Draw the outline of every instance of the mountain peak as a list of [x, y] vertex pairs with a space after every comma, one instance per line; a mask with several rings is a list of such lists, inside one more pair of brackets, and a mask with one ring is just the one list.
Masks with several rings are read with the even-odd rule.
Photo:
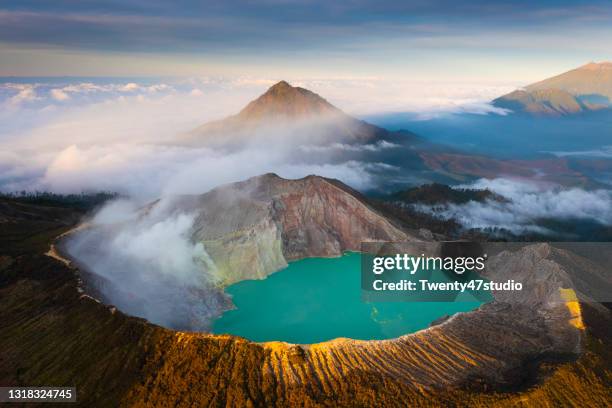
[[287, 81], [283, 80], [282, 80], [271, 86], [268, 90], [268, 92], [274, 90], [281, 90], [286, 89], [293, 88]]
[[587, 70], [591, 71], [600, 70], [612, 70], [612, 62], [608, 61], [598, 62], [590, 62], [578, 68], [580, 70]]
[[520, 112], [548, 115], [564, 115], [612, 108], [612, 62], [605, 61], [603, 62], [590, 62], [577, 68], [527, 86], [522, 89], [503, 96], [494, 100], [496, 106]]
[[189, 144], [203, 144], [233, 148], [239, 146], [246, 140], [253, 137], [263, 140], [273, 140], [279, 132], [297, 143], [318, 144], [327, 143], [331, 141], [369, 143], [388, 137], [390, 133], [383, 129], [354, 118], [346, 114], [312, 91], [292, 85], [285, 81], [281, 81], [271, 86], [267, 91], [251, 102], [237, 114], [218, 121], [210, 122], [195, 129], [188, 134]]
[[319, 95], [306, 89], [299, 87], [295, 87], [283, 80], [272, 86], [263, 94], [255, 100], [249, 103], [238, 115], [240, 119], [249, 121], [272, 117], [276, 119], [281, 118], [294, 119], [309, 118], [326, 115], [337, 115], [342, 114], [340, 110], [332, 105]]
[[587, 64], [575, 69], [527, 86], [525, 89], [529, 91], [551, 89], [561, 90], [567, 92], [576, 97], [598, 95], [608, 98], [612, 98], [612, 62], [591, 62]]

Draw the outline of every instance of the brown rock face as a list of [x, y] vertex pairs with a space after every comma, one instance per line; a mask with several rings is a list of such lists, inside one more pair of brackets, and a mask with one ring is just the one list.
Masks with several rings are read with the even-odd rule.
[[344, 115], [340, 110], [332, 105], [323, 98], [315, 93], [300, 87], [293, 87], [285, 81], [280, 81], [267, 90], [264, 94], [248, 104], [236, 117], [242, 121], [257, 121], [265, 119], [285, 119], [289, 118], [294, 119], [331, 115]]
[[[207, 123], [197, 128], [185, 136], [182, 142], [186, 144], [229, 148], [244, 147], [245, 142], [254, 141], [289, 141], [297, 143], [319, 144], [333, 142], [353, 143], [351, 142], [367, 143], [395, 137], [393, 133], [349, 116], [317, 94], [301, 87], [294, 87], [282, 80], [270, 88], [263, 94], [251, 102], [237, 114], [221, 120]], [[405, 131], [403, 137], [408, 136]]]
[[287, 259], [296, 259], [317, 256], [338, 256], [345, 251], [359, 251], [361, 243], [365, 241], [405, 241], [418, 239], [400, 230], [359, 198], [358, 194], [340, 182], [315, 176], [311, 176], [298, 180], [286, 180], [274, 175], [265, 175], [261, 181], [271, 183], [269, 192], [275, 210], [273, 216], [280, 226], [283, 245], [283, 252]]
[[222, 186], [200, 196], [179, 196], [172, 206], [173, 210], [198, 213], [194, 228], [193, 239], [202, 243], [217, 265], [219, 276], [223, 282], [230, 283], [244, 279], [261, 278], [285, 266], [287, 261], [307, 257], [326, 257], [339, 256], [345, 251], [358, 251], [362, 241], [399, 241], [418, 240], [414, 237], [401, 230], [365, 203], [358, 194], [340, 182], [316, 176], [310, 176], [297, 180], [286, 180], [274, 174], [267, 174], [238, 183]]

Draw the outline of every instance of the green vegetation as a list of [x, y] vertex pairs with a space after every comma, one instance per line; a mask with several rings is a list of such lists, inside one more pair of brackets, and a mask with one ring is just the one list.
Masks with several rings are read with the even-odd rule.
[[[380, 198], [368, 197], [367, 201], [370, 205], [403, 228], [410, 229], [419, 229], [424, 228], [436, 234], [449, 238], [457, 239], [466, 232], [456, 220], [444, 218], [418, 210], [415, 205], [421, 204], [425, 205], [462, 204], [472, 201], [482, 202], [486, 200], [505, 201], [505, 198], [489, 190], [462, 189], [452, 188], [447, 185], [437, 183], [433, 183], [400, 191]], [[470, 237], [481, 240], [490, 234], [481, 234], [482, 236], [476, 236], [476, 231], [472, 231]]]
[[119, 197], [119, 193], [109, 192], [84, 193], [76, 194], [58, 194], [50, 192], [42, 192], [40, 191], [32, 192], [20, 191], [22, 192], [0, 193], [0, 198], [9, 199], [16, 202], [37, 205], [46, 206], [67, 208], [86, 211], [94, 208], [102, 204], [111, 199]]
[[463, 204], [470, 201], [483, 202], [487, 200], [493, 200], [503, 202], [505, 198], [487, 189], [481, 190], [452, 188], [447, 185], [436, 183], [424, 185], [395, 193], [389, 198], [392, 200], [399, 200], [405, 203], [412, 204], [424, 204], [428, 205], [445, 204], [451, 203], [456, 204]]
[[459, 233], [461, 226], [458, 222], [452, 219], [445, 219], [423, 212], [418, 211], [409, 205], [403, 205], [399, 203], [378, 199], [369, 199], [368, 202], [371, 206], [388, 218], [392, 220], [401, 227], [407, 229], [416, 229], [425, 228], [436, 234], [447, 236], [454, 236]]

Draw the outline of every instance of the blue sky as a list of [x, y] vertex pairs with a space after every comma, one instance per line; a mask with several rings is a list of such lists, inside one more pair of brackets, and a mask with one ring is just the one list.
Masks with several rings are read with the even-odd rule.
[[52, 1], [19, 0], [0, 2], [0, 76], [88, 75], [111, 76], [174, 75], [178, 76], [215, 75], [287, 78], [336, 78], [365, 77], [406, 78], [429, 80], [533, 81], [589, 62], [612, 59], [612, 4], [608, 1], [459, 1], [455, 0], [379, 1], [352, 0], [335, 2], [314, 0], [206, 1], [183, 0], [170, 2], [148, 0], [96, 1]]

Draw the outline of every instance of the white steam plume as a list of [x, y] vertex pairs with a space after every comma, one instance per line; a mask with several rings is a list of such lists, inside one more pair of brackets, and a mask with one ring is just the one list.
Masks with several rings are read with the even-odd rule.
[[170, 328], [192, 330], [207, 330], [212, 319], [228, 306], [228, 300], [216, 286], [215, 267], [202, 244], [192, 242], [191, 235], [195, 215], [176, 212], [165, 212], [169, 204], [163, 201], [147, 208], [137, 209], [139, 204], [126, 200], [118, 200], [108, 204], [92, 218], [89, 228], [71, 235], [66, 243], [66, 249], [86, 274], [85, 280], [89, 290], [101, 297], [105, 303], [114, 305], [124, 312]]

